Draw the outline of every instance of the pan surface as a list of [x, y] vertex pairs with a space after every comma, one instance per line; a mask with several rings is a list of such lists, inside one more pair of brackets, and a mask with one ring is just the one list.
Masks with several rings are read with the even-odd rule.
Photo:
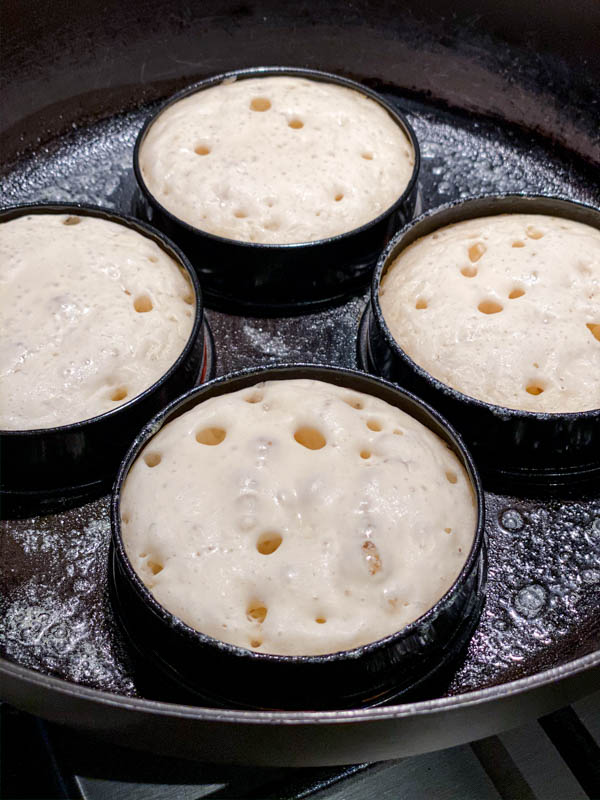
[[[480, 192], [532, 192], [561, 195], [599, 206], [598, 167], [591, 162], [600, 152], [593, 100], [600, 72], [591, 36], [594, 8], [578, 30], [560, 27], [566, 4], [548, 3], [532, 51], [524, 34], [527, 9], [509, 5], [497, 16], [484, 4], [459, 4], [453, 18], [446, 20], [435, 2], [419, 17], [418, 4], [402, 4], [407, 23], [402, 30], [394, 3], [324, 4], [319, 21], [307, 5], [287, 11], [276, 4], [205, 3], [202, 14], [182, 3], [169, 3], [169, 13], [155, 0], [140, 10], [84, 2], [76, 15], [32, 4], [27, 26], [21, 26], [24, 4], [5, 3], [12, 51], [3, 66], [8, 85], [1, 204], [49, 201], [95, 203], [129, 214], [135, 197], [131, 158], [135, 137], [155, 100], [181, 86], [220, 70], [262, 63], [296, 63], [372, 80], [406, 112], [422, 143], [422, 208]], [[93, 731], [129, 746], [214, 762], [302, 765], [337, 764], [391, 758], [457, 744], [512, 727], [593, 691], [600, 683], [600, 488], [587, 497], [531, 497], [525, 485], [517, 498], [486, 492], [490, 562], [487, 605], [463, 663], [434, 697], [395, 706], [340, 712], [243, 712], [185, 706], [139, 682], [108, 604], [106, 573], [109, 530], [107, 498], [51, 516], [1, 522], [0, 637], [3, 697], [17, 706], [50, 719]], [[367, 295], [311, 315], [271, 319], [207, 312], [217, 349], [218, 374], [253, 365], [305, 360], [354, 367], [358, 323]], [[577, 53], [564, 46], [564, 36], [579, 36]]]

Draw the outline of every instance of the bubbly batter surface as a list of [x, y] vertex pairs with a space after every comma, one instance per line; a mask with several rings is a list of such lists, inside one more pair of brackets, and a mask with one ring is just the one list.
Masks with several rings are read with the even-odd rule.
[[193, 325], [195, 297], [193, 287], [178, 265], [150, 239], [122, 225], [94, 217], [57, 214], [31, 214], [0, 224], [0, 430], [20, 430], [55, 427], [89, 419], [127, 402], [156, 382], [176, 361], [188, 341]]
[[414, 165], [414, 152], [409, 139], [390, 115], [376, 102], [354, 90], [342, 86], [295, 77], [273, 76], [222, 83], [180, 100], [160, 115], [150, 128], [140, 150], [140, 167], [148, 188], [163, 206], [190, 225], [220, 236], [248, 242], [287, 243], [312, 241], [350, 231], [379, 216], [401, 196], [410, 180]]
[[510, 214], [477, 219], [450, 225], [416, 241], [399, 255], [382, 280], [380, 298], [382, 313], [392, 334], [404, 351], [430, 374], [459, 391], [489, 403], [520, 410], [558, 413], [581, 411], [600, 408], [600, 230], [571, 220], [542, 215]]
[[133, 465], [122, 492], [121, 509], [124, 546], [135, 569], [159, 602], [189, 625], [216, 638], [262, 652], [303, 655], [326, 653], [353, 648], [393, 633], [431, 608], [453, 584], [469, 554], [476, 528], [475, 500], [467, 475], [455, 455], [437, 436], [404, 412], [376, 398], [317, 380], [271, 381], [205, 401], [167, 425], [151, 440]]

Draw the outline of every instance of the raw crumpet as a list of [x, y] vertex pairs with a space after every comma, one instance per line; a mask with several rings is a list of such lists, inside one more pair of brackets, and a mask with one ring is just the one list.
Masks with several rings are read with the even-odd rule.
[[278, 654], [311, 655], [348, 650], [396, 632], [431, 608], [450, 589], [469, 555], [476, 531], [477, 513], [471, 482], [458, 459], [445, 443], [415, 419], [378, 398], [323, 382], [303, 379], [267, 382], [209, 399], [164, 426], [143, 449], [129, 472], [121, 496], [122, 537], [132, 566], [159, 603], [190, 626], [220, 640], [258, 651]]
[[273, 244], [309, 242], [348, 232], [378, 217], [401, 197], [411, 178], [416, 160], [413, 148], [403, 129], [380, 104], [357, 91], [343, 86], [291, 76], [273, 76], [229, 81], [199, 91], [172, 104], [153, 121], [141, 146], [139, 160], [142, 176], [151, 194], [173, 215], [200, 230], [235, 240]]
[[183, 269], [152, 240], [123, 225], [97, 217], [47, 213], [22, 216], [0, 224], [0, 310], [2, 330], [0, 338], [0, 430], [27, 430], [56, 427], [86, 420], [113, 409], [134, 398], [162, 377], [182, 353], [191, 333], [194, 320], [195, 292]]
[[392, 336], [411, 359], [440, 381], [474, 398], [503, 407], [534, 412], [577, 412], [600, 408], [600, 230], [575, 221], [543, 215], [508, 214], [469, 220], [448, 226], [416, 241], [399, 254], [381, 281], [380, 298], [381, 309]]

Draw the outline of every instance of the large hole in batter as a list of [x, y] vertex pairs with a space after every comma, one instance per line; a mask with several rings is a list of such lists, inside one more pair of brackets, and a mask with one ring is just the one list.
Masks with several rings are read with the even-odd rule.
[[327, 441], [320, 431], [313, 427], [303, 426], [294, 433], [294, 438], [298, 443], [307, 448], [313, 450], [317, 450], [323, 448]]
[[152, 468], [156, 466], [161, 463], [162, 457], [160, 453], [156, 451], [152, 451], [144, 454], [143, 459], [147, 466]]
[[212, 446], [220, 444], [227, 435], [227, 432], [222, 428], [202, 428], [202, 430], [196, 433], [196, 441], [200, 444], [206, 444]]
[[460, 271], [463, 276], [470, 278], [475, 277], [478, 273], [478, 269], [473, 266], [464, 266]]
[[525, 290], [519, 287], [515, 287], [508, 295], [509, 299], [516, 299], [525, 295]]
[[373, 541], [367, 540], [362, 545], [362, 549], [369, 573], [373, 575], [380, 571], [382, 567], [381, 558], [378, 549]]
[[483, 255], [486, 251], [486, 246], [481, 242], [477, 242], [470, 246], [468, 250], [468, 255], [471, 262], [477, 262]]
[[121, 386], [113, 390], [111, 394], [111, 400], [115, 402], [121, 401], [127, 397], [128, 393], [127, 387]]
[[360, 457], [365, 460], [369, 459], [372, 455], [371, 451], [367, 449], [364, 449], [360, 451]]
[[150, 298], [147, 294], [143, 294], [137, 296], [134, 300], [133, 306], [136, 312], [143, 313], [150, 312], [153, 308], [153, 304]]
[[478, 310], [482, 313], [489, 315], [501, 312], [503, 310], [503, 306], [501, 304], [494, 300], [487, 299], [480, 302], [478, 306]]
[[223, 442], [226, 436], [226, 432], [224, 429], [217, 427], [209, 427], [201, 430], [196, 433], [196, 441], [204, 445], [215, 446]]
[[378, 420], [374, 419], [369, 419], [366, 424], [368, 429], [375, 432], [379, 432], [382, 430], [382, 426], [380, 422]]
[[257, 542], [257, 548], [258, 552], [264, 555], [269, 555], [275, 552], [280, 546], [282, 542], [282, 535], [276, 532], [266, 532], [260, 536]]
[[250, 105], [250, 109], [254, 111], [263, 112], [269, 110], [271, 107], [271, 102], [267, 98], [261, 97], [256, 97], [251, 100]]
[[260, 602], [256, 602], [252, 601], [248, 606], [246, 610], [246, 614], [249, 621], [259, 624], [263, 623], [267, 615], [268, 611], [266, 607]]
[[592, 335], [596, 340], [600, 341], [600, 323], [587, 323], [586, 326], [590, 331]]
[[77, 216], [68, 216], [67, 218], [63, 220], [62, 224], [65, 225], [76, 225], [80, 223], [81, 222], [81, 218]]
[[449, 483], [453, 484], [457, 484], [458, 478], [456, 472], [455, 472], [451, 470], [447, 470], [445, 474], [447, 479]]

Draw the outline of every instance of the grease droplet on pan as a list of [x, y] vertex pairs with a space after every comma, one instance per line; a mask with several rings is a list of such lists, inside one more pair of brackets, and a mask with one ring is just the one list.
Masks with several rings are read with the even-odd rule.
[[522, 616], [528, 619], [531, 619], [539, 615], [546, 603], [547, 592], [543, 587], [537, 584], [533, 584], [520, 590], [515, 597], [515, 610]]
[[507, 530], [512, 532], [521, 530], [524, 525], [523, 517], [521, 515], [516, 509], [507, 509], [500, 515], [500, 525]]

